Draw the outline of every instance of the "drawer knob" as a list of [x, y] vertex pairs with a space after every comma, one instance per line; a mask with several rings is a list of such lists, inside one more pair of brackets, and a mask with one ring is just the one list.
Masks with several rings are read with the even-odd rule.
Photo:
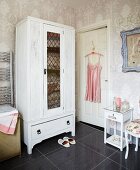
[[70, 125], [70, 121], [68, 119], [67, 124], [68, 125]]
[[113, 116], [108, 116], [108, 118], [115, 119], [117, 118]]
[[37, 134], [41, 134], [41, 130], [39, 130], [41, 129], [37, 130]]

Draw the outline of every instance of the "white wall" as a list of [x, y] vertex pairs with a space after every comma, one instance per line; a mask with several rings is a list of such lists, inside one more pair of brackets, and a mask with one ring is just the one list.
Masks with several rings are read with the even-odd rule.
[[94, 0], [90, 0], [90, 2], [85, 6], [78, 9], [76, 9], [76, 28], [78, 29], [95, 23], [99, 23], [100, 21], [107, 20], [109, 19], [111, 23], [111, 45], [112, 53], [110, 61], [110, 65], [111, 85], [111, 95], [112, 93], [111, 99], [115, 96], [119, 96], [123, 98], [128, 99], [130, 102], [134, 107], [134, 116], [136, 117], [140, 117], [139, 99], [140, 97], [140, 73], [133, 72], [127, 73], [123, 73], [122, 70], [122, 63], [121, 48], [122, 44], [120, 35], [120, 31], [124, 30], [128, 30], [138, 26], [140, 27], [140, 0]]

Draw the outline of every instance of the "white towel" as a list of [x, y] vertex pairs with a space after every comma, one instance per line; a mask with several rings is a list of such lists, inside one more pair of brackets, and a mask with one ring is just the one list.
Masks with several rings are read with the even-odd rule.
[[16, 128], [16, 124], [18, 119], [18, 111], [14, 108], [9, 105], [0, 105], [0, 131], [7, 134], [14, 134]]
[[18, 117], [18, 113], [13, 113], [15, 114], [12, 114], [8, 116], [0, 117], [0, 131], [7, 134], [14, 134], [16, 127]]

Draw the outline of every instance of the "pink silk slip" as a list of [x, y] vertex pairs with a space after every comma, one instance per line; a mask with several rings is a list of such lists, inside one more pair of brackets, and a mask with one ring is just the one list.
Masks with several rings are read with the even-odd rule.
[[100, 103], [101, 101], [101, 72], [102, 68], [100, 64], [98, 63], [94, 65], [92, 64], [88, 64], [87, 67], [87, 79], [86, 92], [85, 99], [86, 101], [90, 101], [96, 103]]

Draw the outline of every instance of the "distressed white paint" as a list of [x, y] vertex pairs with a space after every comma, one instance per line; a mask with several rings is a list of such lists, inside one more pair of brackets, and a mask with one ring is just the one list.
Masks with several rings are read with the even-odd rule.
[[[30, 153], [31, 155], [33, 146], [43, 140], [61, 133], [68, 132], [72, 132], [73, 137], [75, 134], [75, 79], [74, 73], [75, 75], [74, 62], [75, 64], [74, 33], [75, 33], [73, 28], [68, 26], [47, 21], [30, 17], [22, 21], [17, 25], [16, 38], [16, 106], [21, 114], [23, 119], [24, 137], [24, 141], [27, 146], [29, 155]], [[61, 104], [60, 108], [53, 109], [47, 110], [47, 99], [46, 101], [47, 92], [44, 90], [47, 89], [47, 80], [44, 75], [44, 67], [46, 69], [45, 60], [47, 64], [47, 55], [45, 52], [47, 47], [46, 44], [46, 31], [50, 31], [58, 33], [62, 36], [62, 43], [60, 43], [61, 65]]]

